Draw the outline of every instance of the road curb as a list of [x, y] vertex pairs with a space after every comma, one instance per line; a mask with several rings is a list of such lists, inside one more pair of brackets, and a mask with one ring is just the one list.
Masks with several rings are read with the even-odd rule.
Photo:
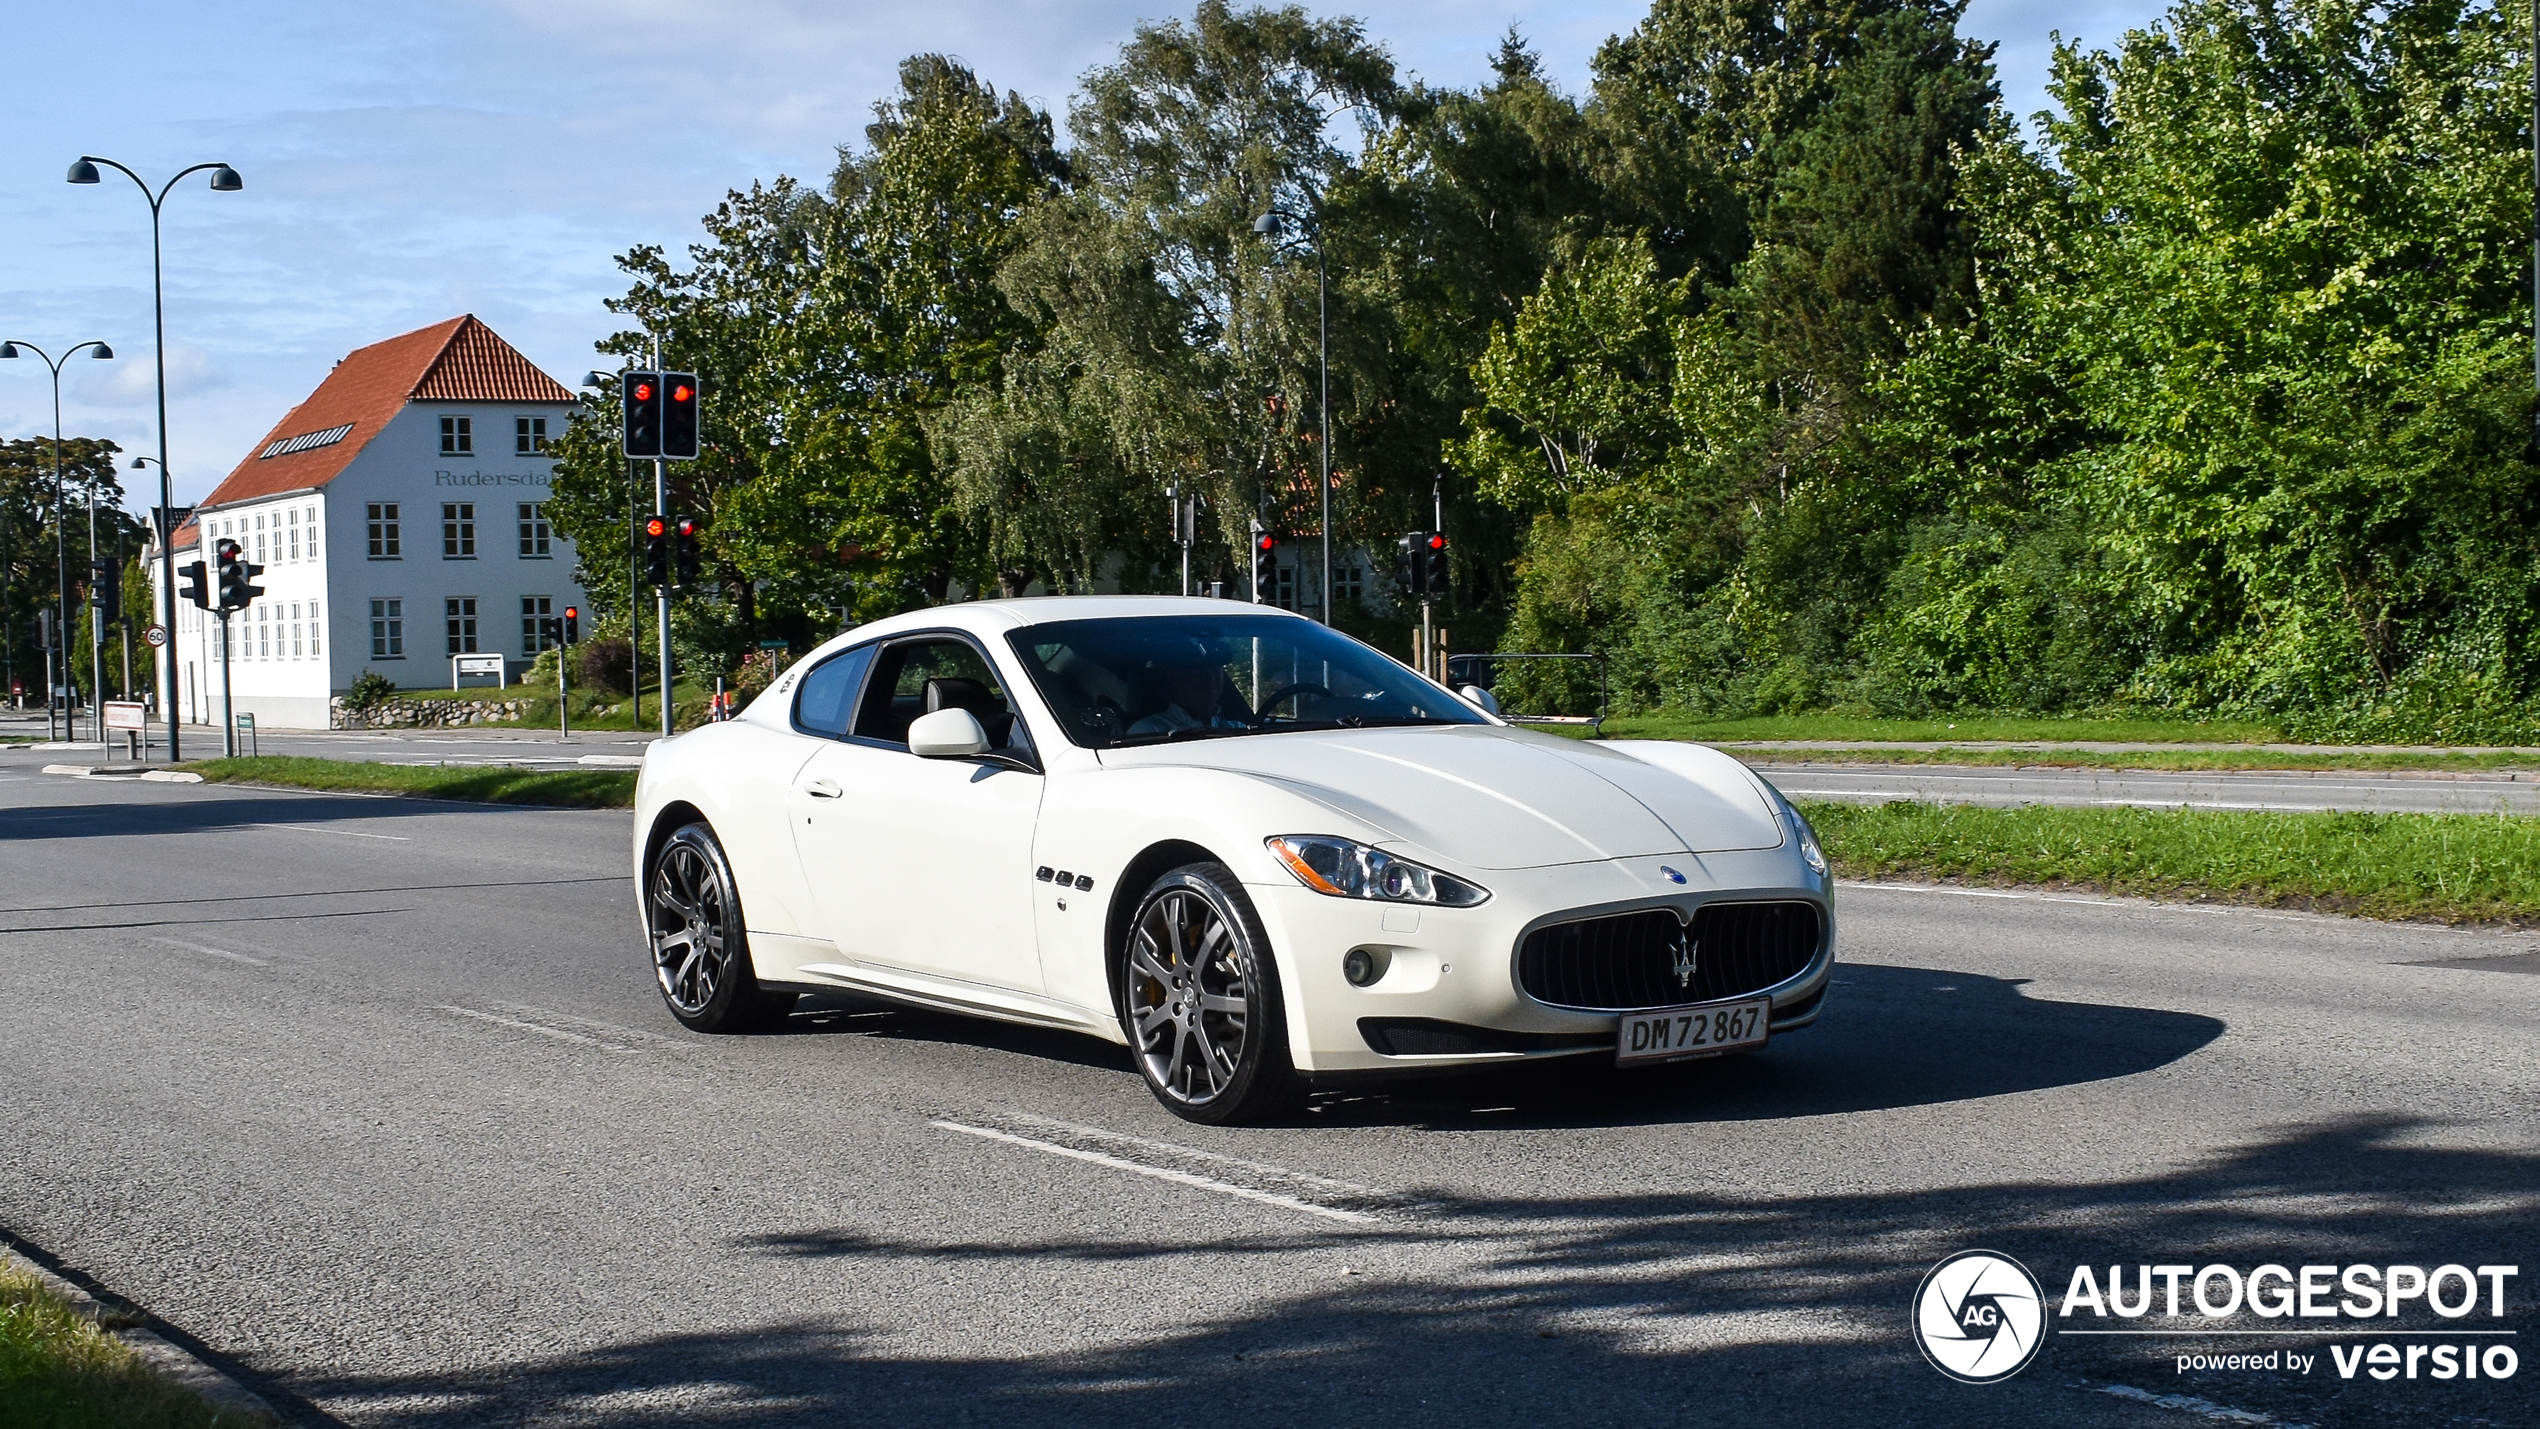
[[265, 1399], [147, 1326], [148, 1316], [135, 1308], [112, 1306], [7, 1245], [0, 1243], [0, 1267], [28, 1275], [71, 1306], [73, 1311], [128, 1347], [159, 1376], [196, 1394], [228, 1422], [230, 1416], [277, 1425], [287, 1422]]

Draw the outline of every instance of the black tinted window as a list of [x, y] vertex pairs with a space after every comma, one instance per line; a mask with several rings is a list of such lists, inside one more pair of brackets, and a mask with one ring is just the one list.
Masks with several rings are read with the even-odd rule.
[[1487, 722], [1471, 707], [1367, 646], [1309, 620], [1237, 613], [1225, 615], [1150, 616], [1053, 622], [1014, 632], [1008, 639], [1073, 743], [1098, 748], [1185, 739], [1248, 736], [1302, 729]]
[[803, 678], [797, 697], [794, 722], [802, 732], [836, 738], [846, 735], [856, 691], [877, 647], [869, 645], [848, 650], [824, 661]]
[[887, 646], [879, 656], [856, 717], [855, 736], [905, 746], [910, 724], [922, 714], [949, 708], [967, 709], [978, 718], [993, 749], [1029, 755], [1032, 747], [1021, 720], [1017, 718], [997, 674], [976, 648], [961, 639], [915, 639]]

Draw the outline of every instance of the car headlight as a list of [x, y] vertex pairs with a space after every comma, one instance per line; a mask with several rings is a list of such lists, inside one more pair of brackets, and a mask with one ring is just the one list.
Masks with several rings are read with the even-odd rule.
[[1800, 853], [1808, 867], [1821, 878], [1828, 873], [1828, 861], [1812, 828], [1793, 806], [1790, 811], [1793, 824], [1797, 833]]
[[1275, 836], [1265, 840], [1267, 848], [1306, 886], [1325, 895], [1434, 906], [1467, 907], [1482, 903], [1491, 895], [1485, 889], [1357, 842], [1326, 836]]

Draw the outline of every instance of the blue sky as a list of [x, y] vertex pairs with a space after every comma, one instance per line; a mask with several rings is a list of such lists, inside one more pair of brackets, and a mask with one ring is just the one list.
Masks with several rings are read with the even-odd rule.
[[[1078, 74], [1109, 59], [1139, 20], [1188, 13], [1144, 0], [937, 0], [904, 8], [795, 0], [445, 0], [423, 5], [123, 3], [12, 6], [12, 113], [0, 152], [0, 335], [59, 349], [93, 337], [112, 343], [119, 360], [65, 369], [64, 428], [154, 452], [147, 209], [129, 180], [72, 188], [62, 171], [81, 152], [112, 156], [157, 179], [195, 161], [227, 159], [246, 176], [244, 193], [211, 194], [198, 174], [169, 197], [166, 210], [171, 449], [179, 502], [200, 497], [348, 349], [470, 310], [569, 386], [593, 363], [592, 342], [614, 326], [600, 300], [623, 289], [610, 258], [642, 241], [684, 246], [724, 190], [781, 173], [825, 177], [838, 142], [854, 140], [904, 54], [937, 49], [963, 57], [986, 78], [1063, 110]], [[1645, 14], [1647, 0], [1377, 0], [1316, 10], [1359, 14], [1405, 72], [1444, 86], [1479, 82], [1502, 30], [1518, 24], [1565, 86], [1581, 90], [1595, 45]], [[2020, 114], [2038, 109], [2050, 30], [2100, 45], [2161, 12], [2151, 0], [1972, 0], [1964, 29], [1997, 42], [2006, 97]], [[50, 389], [40, 364], [0, 363], [0, 438], [50, 433]]]

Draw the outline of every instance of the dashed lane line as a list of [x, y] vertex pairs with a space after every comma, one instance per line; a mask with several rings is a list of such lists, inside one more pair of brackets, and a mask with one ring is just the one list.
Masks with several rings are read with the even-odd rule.
[[271, 964], [266, 960], [231, 951], [170, 938], [153, 937], [148, 940], [155, 943], [256, 967], [267, 967]]
[[578, 1033], [454, 1005], [436, 1005], [436, 1009], [455, 1015], [567, 1042], [616, 1053], [636, 1053], [638, 1049]]
[[1320, 1205], [1291, 1196], [1260, 1190], [1172, 1168], [1154, 1166], [1099, 1152], [952, 1121], [934, 1120], [929, 1124], [946, 1131], [987, 1139], [1067, 1158], [1344, 1223], [1362, 1225], [1378, 1224], [1378, 1218], [1369, 1214]]

